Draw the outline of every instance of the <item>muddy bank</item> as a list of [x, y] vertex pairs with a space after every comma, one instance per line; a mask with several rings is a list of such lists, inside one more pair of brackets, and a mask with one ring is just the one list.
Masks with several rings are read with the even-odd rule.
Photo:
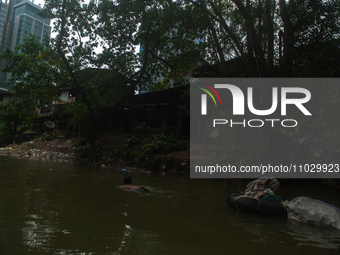
[[[97, 168], [107, 168], [119, 171], [125, 170], [129, 172], [152, 172], [189, 173], [189, 161], [190, 153], [188, 140], [182, 141], [177, 140], [171, 141], [165, 141], [165, 136], [137, 136], [118, 132], [101, 135], [94, 148], [90, 148], [84, 138], [70, 139], [66, 140], [56, 139], [50, 141], [37, 139], [19, 144], [11, 144], [0, 148], [0, 155], [4, 156], [31, 157], [49, 159], [55, 159], [72, 160], [76, 162], [83, 162]], [[169, 145], [171, 143], [178, 143], [183, 150], [172, 150], [162, 148]]]

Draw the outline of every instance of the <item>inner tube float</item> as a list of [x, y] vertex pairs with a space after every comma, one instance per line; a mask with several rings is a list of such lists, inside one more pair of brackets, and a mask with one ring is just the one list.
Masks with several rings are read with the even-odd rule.
[[227, 200], [227, 204], [231, 207], [240, 211], [247, 213], [253, 214], [257, 214], [269, 216], [278, 216], [285, 215], [286, 213], [286, 209], [282, 202], [277, 201], [273, 200], [262, 199], [259, 201], [256, 200], [248, 197], [240, 197], [244, 194], [241, 192], [234, 192], [229, 195], [229, 196]]

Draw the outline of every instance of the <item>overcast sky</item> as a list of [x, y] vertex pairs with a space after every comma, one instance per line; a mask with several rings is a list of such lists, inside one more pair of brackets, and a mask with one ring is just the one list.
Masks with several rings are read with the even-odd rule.
[[[45, 1], [46, 0], [28, 0], [30, 1], [37, 5], [41, 4], [39, 5], [43, 8]], [[97, 48], [93, 50], [98, 53], [102, 51], [102, 48], [100, 47]], [[54, 38], [56, 38], [54, 37], [58, 34], [56, 33], [51, 32], [53, 33], [51, 33], [51, 37]], [[52, 28], [52, 30], [53, 32], [53, 20], [51, 20], [50, 25]], [[136, 47], [136, 52], [140, 51], [139, 50], [139, 46]], [[87, 2], [86, 0], [84, 1]], [[5, 0], [1, 0], [3, 1]]]

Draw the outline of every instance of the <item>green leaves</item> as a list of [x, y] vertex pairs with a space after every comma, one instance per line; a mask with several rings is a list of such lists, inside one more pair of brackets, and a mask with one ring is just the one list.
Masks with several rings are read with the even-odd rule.
[[[165, 68], [172, 76], [185, 71], [193, 67], [201, 56], [204, 45], [196, 42], [201, 38], [202, 26], [197, 30], [195, 25], [202, 23], [197, 11], [192, 13], [193, 8], [179, 1], [163, 0], [159, 1], [143, 0], [123, 0], [115, 1], [109, 0], [91, 1], [87, 4], [81, 1], [66, 1], [65, 16], [65, 29], [62, 40], [62, 49], [74, 72], [88, 67], [107, 68], [119, 75], [125, 82], [125, 84], [130, 84], [134, 87], [142, 81], [152, 83], [155, 77], [160, 77]], [[55, 19], [55, 31], [61, 31], [62, 19], [62, 0], [48, 0], [45, 6], [44, 15], [52, 15]], [[141, 49], [138, 54], [138, 48]]]
[[3, 111], [10, 115], [17, 117], [24, 123], [21, 124], [32, 122], [35, 118], [37, 103], [41, 105], [49, 104], [58, 99], [57, 81], [62, 82], [63, 80], [63, 74], [58, 56], [48, 41], [44, 41], [44, 44], [40, 43], [33, 35], [25, 39], [23, 44], [17, 46], [14, 52], [7, 48], [0, 56], [0, 58], [8, 60], [8, 64], [1, 72], [9, 72], [13, 75], [11, 80], [16, 83], [9, 91], [17, 98], [1, 106]]

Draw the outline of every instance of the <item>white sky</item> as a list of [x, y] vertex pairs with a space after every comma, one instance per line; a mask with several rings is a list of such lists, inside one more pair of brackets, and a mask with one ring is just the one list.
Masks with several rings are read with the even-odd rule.
[[[39, 5], [43, 8], [45, 1], [46, 0], [28, 0], [30, 1], [37, 5]], [[102, 48], [100, 47], [97, 48], [93, 50], [98, 53], [102, 51]], [[57, 34], [57, 33], [52, 32], [51, 35], [51, 38], [55, 38]], [[54, 27], [53, 29], [53, 20], [51, 20], [50, 25], [52, 27], [52, 31], [53, 31]], [[138, 47], [137, 45], [135, 53], [139, 52], [139, 45]], [[84, 1], [87, 2], [87, 0]]]

